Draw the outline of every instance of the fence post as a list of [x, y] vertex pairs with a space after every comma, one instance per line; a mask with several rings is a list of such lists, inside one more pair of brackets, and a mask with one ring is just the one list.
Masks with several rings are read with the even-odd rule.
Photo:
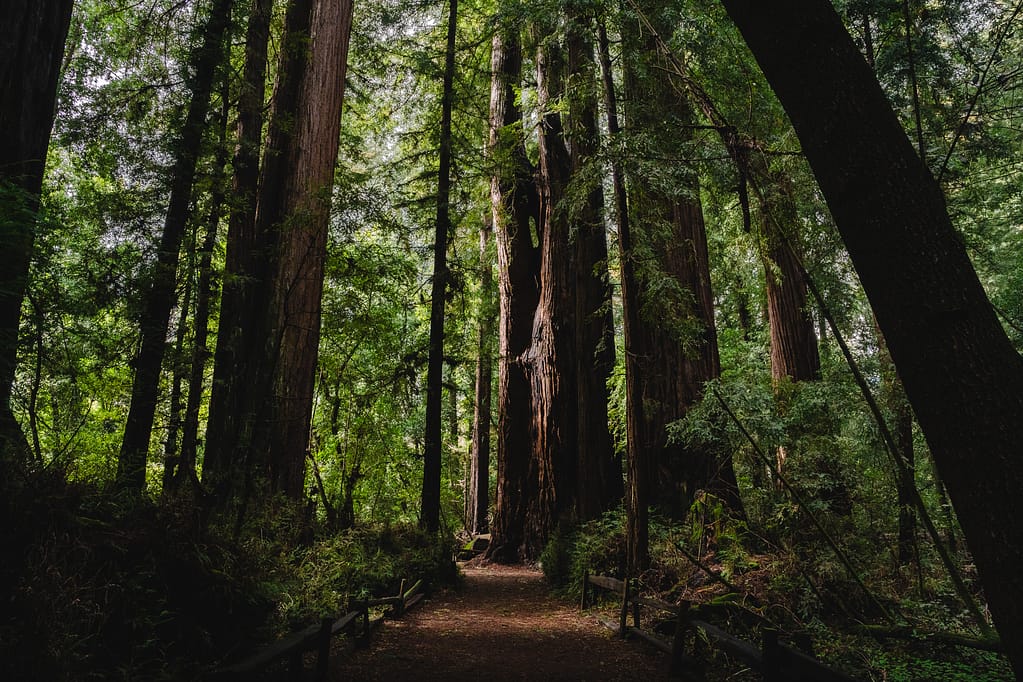
[[678, 606], [679, 609], [677, 614], [674, 637], [672, 643], [672, 648], [670, 672], [673, 677], [682, 674], [682, 665], [685, 654], [685, 639], [687, 632], [687, 626], [689, 605], [689, 601], [682, 601]]
[[629, 587], [629, 580], [627, 576], [623, 581], [622, 596], [622, 603], [620, 613], [620, 628], [619, 633], [621, 638], [626, 638], [627, 634], [627, 616], [628, 618], [630, 592]]
[[583, 574], [581, 590], [581, 595], [580, 610], [585, 610], [587, 603], [587, 594], [589, 573], [586, 569]]
[[402, 578], [400, 583], [398, 595], [398, 601], [394, 609], [396, 616], [402, 616], [405, 611], [405, 593], [406, 579]]
[[769, 627], [762, 630], [763, 674], [765, 682], [774, 682], [782, 680], [781, 659], [781, 652], [778, 640], [778, 631]]
[[318, 682], [322, 682], [326, 680], [329, 669], [329, 661], [331, 645], [332, 631], [334, 618], [326, 617], [321, 620], [321, 625], [318, 637], [318, 651], [315, 678]]

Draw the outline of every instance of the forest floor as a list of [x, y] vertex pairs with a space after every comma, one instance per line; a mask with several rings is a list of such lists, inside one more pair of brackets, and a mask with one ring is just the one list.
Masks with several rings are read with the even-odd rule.
[[526, 568], [492, 565], [462, 566], [464, 579], [458, 587], [439, 591], [401, 619], [385, 621], [367, 648], [337, 658], [331, 680], [485, 680], [497, 682], [515, 680], [667, 680], [669, 657], [640, 642], [623, 642], [600, 623], [594, 614], [581, 612], [578, 606], [551, 594], [540, 572]]

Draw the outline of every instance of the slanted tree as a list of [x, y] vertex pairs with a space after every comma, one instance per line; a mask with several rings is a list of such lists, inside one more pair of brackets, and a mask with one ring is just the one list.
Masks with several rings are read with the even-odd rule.
[[118, 460], [118, 482], [121, 487], [140, 494], [145, 487], [146, 465], [158, 398], [160, 373], [165, 353], [169, 317], [175, 301], [179, 252], [190, 214], [194, 183], [217, 68], [226, 57], [225, 41], [230, 25], [232, 0], [213, 0], [201, 33], [201, 46], [193, 53], [189, 79], [190, 100], [178, 141], [174, 147], [175, 159], [170, 171], [170, 192], [165, 222], [157, 251], [157, 259], [144, 293], [144, 303], [139, 322], [141, 336], [139, 349], [134, 362], [135, 373], [128, 416]]
[[266, 490], [296, 500], [302, 497], [320, 329], [321, 299], [332, 184], [337, 157], [352, 5], [344, 0], [292, 0], [285, 19], [285, 44], [281, 57], [259, 187], [254, 233], [267, 237], [255, 254], [252, 296], [244, 312], [253, 335], [246, 339], [245, 388], [235, 426], [239, 452], [234, 455], [243, 475], [238, 522], [242, 522], [250, 499]]
[[237, 459], [241, 426], [249, 418], [242, 413], [247, 368], [245, 362], [247, 358], [246, 339], [251, 339], [256, 315], [253, 310], [259, 303], [253, 299], [266, 272], [260, 265], [267, 256], [268, 236], [256, 233], [255, 216], [263, 133], [268, 44], [273, 0], [251, 0], [246, 31], [244, 62], [237, 108], [236, 145], [231, 166], [233, 171], [226, 251], [209, 411], [203, 462], [203, 480], [221, 502], [228, 497], [234, 475], [239, 473]]
[[1023, 472], [1018, 455], [1023, 436], [1023, 361], [1002, 328], [948, 214], [941, 189], [914, 149], [874, 75], [853, 42], [831, 4], [822, 0], [790, 6], [739, 0], [722, 0], [760, 65], [791, 120], [865, 290], [908, 396], [949, 492], [980, 575], [994, 622], [1016, 675], [1023, 675], [1023, 578], [1018, 569], [1023, 557], [1023, 526], [1013, 521], [1021, 515]]
[[11, 409], [11, 393], [16, 370], [20, 314], [27, 283], [44, 168], [54, 116], [54, 109], [59, 76], [71, 17], [72, 0], [14, 0], [4, 5], [4, 18], [0, 27], [0, 89], [4, 94], [0, 104], [0, 127], [4, 132], [0, 145], [0, 260], [4, 264], [0, 271], [0, 468], [27, 461], [29, 447]]

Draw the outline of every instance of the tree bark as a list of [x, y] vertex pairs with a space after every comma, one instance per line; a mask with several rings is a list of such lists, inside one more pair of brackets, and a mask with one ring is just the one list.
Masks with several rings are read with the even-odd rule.
[[[649, 567], [649, 529], [648, 514], [651, 479], [649, 471], [652, 457], [649, 445], [644, 439], [646, 422], [643, 397], [644, 393], [643, 376], [636, 347], [641, 326], [638, 293], [639, 285], [625, 175], [620, 162], [614, 159], [611, 163], [612, 185], [614, 196], [615, 218], [617, 222], [621, 283], [624, 359], [626, 383], [626, 439], [627, 487], [625, 496], [627, 545], [627, 575], [638, 575]], [[618, 116], [617, 94], [613, 76], [608, 37], [604, 24], [598, 25], [598, 48], [605, 98], [608, 134], [613, 145], [621, 131]]]
[[790, 117], [873, 308], [906, 391], [956, 509], [985, 590], [992, 615], [1016, 675], [1023, 675], [1023, 575], [1017, 570], [1023, 558], [1023, 525], [1014, 522], [1023, 513], [1023, 468], [1018, 457], [1023, 436], [1023, 362], [1002, 329], [948, 215], [942, 191], [913, 148], [869, 66], [860, 55], [830, 3], [819, 0], [793, 6], [738, 0], [723, 0]]
[[244, 424], [253, 418], [243, 413], [248, 351], [246, 345], [255, 335], [254, 321], [259, 317], [258, 307], [265, 299], [255, 300], [268, 275], [265, 263], [271, 243], [267, 235], [256, 233], [255, 216], [260, 166], [259, 161], [263, 135], [265, 88], [267, 56], [273, 0], [252, 0], [247, 25], [243, 74], [237, 108], [236, 146], [233, 157], [232, 200], [228, 222], [227, 244], [209, 411], [203, 462], [203, 480], [221, 503], [228, 497], [233, 477], [238, 474], [239, 438]]
[[761, 257], [765, 273], [771, 356], [772, 379], [777, 383], [787, 378], [794, 382], [820, 380], [820, 361], [815, 326], [807, 305], [807, 286], [801, 274], [794, 249], [798, 249], [798, 235], [793, 232], [797, 222], [793, 193], [789, 179], [781, 173], [769, 171], [765, 161], [754, 151], [755, 158], [751, 165], [761, 186], [759, 205], [759, 224], [764, 245]]
[[575, 482], [577, 478], [577, 424], [575, 344], [576, 309], [574, 296], [576, 259], [573, 255], [566, 210], [558, 210], [570, 177], [571, 163], [564, 139], [561, 115], [550, 108], [551, 101], [561, 90], [563, 62], [560, 47], [553, 41], [538, 48], [536, 61], [537, 103], [540, 111], [538, 188], [542, 233], [540, 245], [539, 298], [534, 318], [531, 344], [521, 357], [531, 386], [533, 448], [530, 474], [537, 481], [537, 495], [529, 501], [524, 532], [523, 554], [530, 559], [538, 558], [560, 519], [568, 520], [575, 505]]
[[170, 194], [168, 208], [151, 280], [144, 294], [144, 305], [140, 320], [141, 337], [139, 350], [134, 362], [135, 374], [129, 411], [118, 462], [118, 486], [136, 493], [142, 493], [145, 487], [146, 467], [159, 389], [159, 379], [165, 351], [170, 312], [174, 304], [179, 251], [189, 216], [195, 175], [216, 71], [226, 56], [225, 41], [230, 23], [232, 0], [214, 0], [204, 27], [202, 47], [193, 54], [190, 103], [179, 139], [175, 147], [176, 157], [171, 169]]
[[448, 277], [447, 254], [448, 237], [451, 227], [449, 210], [451, 171], [452, 139], [451, 126], [455, 61], [455, 43], [457, 23], [457, 0], [449, 0], [449, 8], [442, 92], [442, 104], [433, 272], [427, 384], [423, 483], [422, 488], [420, 526], [430, 532], [439, 531], [440, 497], [442, 458], [442, 396], [445, 301]]
[[516, 90], [521, 80], [522, 58], [518, 27], [500, 26], [492, 43], [489, 157], [494, 166], [491, 182], [491, 198], [498, 266], [499, 323], [498, 336], [498, 425], [496, 437], [497, 477], [494, 524], [487, 557], [502, 562], [518, 561], [523, 543], [526, 509], [536, 490], [536, 482], [529, 477], [531, 446], [531, 399], [529, 382], [519, 358], [530, 345], [532, 322], [538, 299], [539, 253], [533, 242], [533, 229], [540, 233], [537, 190], [533, 182], [533, 170], [526, 156], [521, 127], [522, 115], [516, 101]]
[[[699, 179], [692, 169], [681, 168], [671, 187], [645, 171], [642, 146], [634, 150], [630, 187], [632, 193], [631, 220], [634, 225], [640, 265], [635, 276], [642, 322], [633, 343], [639, 371], [643, 376], [641, 396], [646, 415], [638, 436], [649, 462], [651, 503], [670, 518], [683, 520], [698, 491], [705, 490], [720, 496], [735, 510], [742, 509], [730, 457], [710, 443], [684, 445], [668, 443], [667, 425], [682, 418], [702, 398], [704, 384], [720, 375], [706, 230], [702, 210]], [[624, 37], [628, 124], [639, 143], [683, 157], [685, 144], [691, 140], [692, 105], [670, 78], [670, 64], [665, 63], [655, 35], [627, 30]], [[649, 11], [649, 20], [659, 33], [662, 20], [656, 11]]]
[[[352, 0], [318, 0], [312, 10], [309, 65], [304, 78], [295, 120], [297, 129], [291, 150], [280, 213], [274, 214], [272, 222], [281, 235], [275, 276], [270, 339], [279, 339], [274, 378], [272, 433], [268, 441], [270, 488], [296, 500], [302, 497], [318, 351], [324, 267], [334, 173], [338, 153], [340, 126], [352, 16]], [[261, 202], [256, 213], [264, 209]]]
[[489, 533], [488, 512], [489, 505], [492, 362], [493, 303], [492, 298], [493, 279], [488, 246], [493, 229], [491, 222], [486, 221], [480, 231], [480, 257], [481, 277], [480, 286], [481, 296], [477, 351], [477, 364], [475, 386], [475, 401], [470, 459], [469, 489], [466, 508], [466, 528], [471, 534]]
[[600, 148], [597, 115], [599, 82], [593, 57], [592, 19], [581, 5], [572, 0], [566, 8], [566, 47], [569, 109], [565, 131], [573, 183], [584, 184], [585, 200], [576, 210], [567, 209], [573, 217], [570, 230], [574, 258], [575, 328], [575, 361], [577, 417], [575, 499], [574, 515], [580, 520], [594, 519], [621, 499], [623, 494], [621, 462], [614, 452], [610, 434], [607, 408], [609, 399], [607, 384], [615, 364], [615, 345], [607, 244], [603, 213], [604, 198], [601, 180], [588, 180]]
[[45, 162], [53, 121], [59, 75], [71, 17], [73, 0], [13, 0], [4, 4], [4, 20], [0, 23], [0, 92], [4, 93], [0, 103], [0, 183], [0, 303], [0, 474], [4, 479], [7, 465], [27, 463], [30, 451], [25, 436], [12, 411], [11, 397], [16, 368], [21, 308], [26, 290]]

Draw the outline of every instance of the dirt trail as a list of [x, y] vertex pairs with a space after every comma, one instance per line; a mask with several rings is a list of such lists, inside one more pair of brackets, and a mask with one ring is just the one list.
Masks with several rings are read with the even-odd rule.
[[594, 616], [582, 613], [574, 606], [550, 595], [540, 573], [521, 567], [489, 566], [463, 569], [464, 585], [437, 593], [401, 619], [386, 621], [375, 634], [369, 648], [341, 658], [333, 672], [332, 680], [444, 680], [448, 681], [475, 680], [505, 681], [516, 680], [667, 680], [668, 657], [639, 642], [623, 642], [598, 623]]

